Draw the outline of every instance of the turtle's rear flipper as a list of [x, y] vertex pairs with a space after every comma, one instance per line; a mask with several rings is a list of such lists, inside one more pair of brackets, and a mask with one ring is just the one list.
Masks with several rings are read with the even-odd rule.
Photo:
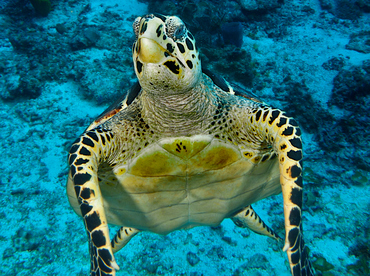
[[118, 252], [121, 249], [140, 231], [134, 228], [125, 227], [121, 227], [117, 232], [114, 238], [113, 238], [111, 242], [112, 246], [112, 249], [114, 253]]
[[238, 227], [247, 228], [259, 234], [267, 236], [273, 238], [277, 240], [281, 240], [281, 239], [271, 228], [266, 225], [254, 210], [250, 204], [249, 206], [248, 206], [244, 209], [231, 218], [233, 221]]

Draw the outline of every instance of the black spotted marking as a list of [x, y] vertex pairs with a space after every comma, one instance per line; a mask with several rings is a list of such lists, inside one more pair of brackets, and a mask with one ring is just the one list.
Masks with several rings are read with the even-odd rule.
[[89, 188], [85, 188], [80, 192], [79, 196], [83, 199], [88, 200], [86, 199], [90, 199], [90, 197], [95, 195], [94, 191]]
[[282, 133], [282, 135], [287, 136], [291, 136], [293, 133], [294, 128], [290, 126], [288, 126]]
[[138, 60], [136, 60], [136, 67], [139, 74], [143, 71], [142, 70], [143, 64]]
[[249, 209], [248, 209], [245, 214], [245, 216], [248, 216], [250, 211]]
[[140, 36], [141, 34], [142, 36], [143, 32], [144, 34], [147, 29], [148, 23], [147, 25], [147, 21], [148, 20], [144, 21], [140, 30]]
[[193, 64], [192, 61], [188, 60], [187, 59], [186, 63], [191, 70], [193, 68]]
[[287, 145], [286, 144], [282, 144], [281, 146], [280, 144], [280, 150], [283, 150], [287, 148]]
[[262, 112], [261, 110], [258, 110], [256, 114], [256, 121], [260, 121], [259, 120], [261, 116]]
[[294, 178], [295, 178], [301, 175], [302, 170], [297, 165], [293, 165], [290, 169], [291, 177]]
[[164, 22], [166, 21], [166, 17], [164, 15], [155, 13], [154, 16], [160, 19]]
[[293, 265], [293, 270], [292, 275], [295, 276], [306, 276], [303, 274], [303, 270], [302, 272], [301, 269], [299, 265], [295, 265], [294, 267]]
[[74, 166], [70, 166], [70, 170], [72, 178], [75, 176], [76, 172], [76, 167]]
[[182, 44], [178, 42], [177, 41], [177, 46], [180, 51], [182, 54], [185, 53], [185, 49], [183, 45], [184, 44]]
[[[69, 153], [72, 154], [76, 152], [77, 152], [77, 151], [79, 147], [79, 145], [77, 144], [76, 144], [72, 145], [72, 147], [70, 149]], [[78, 141], [80, 140], [79, 138]]]
[[289, 218], [290, 224], [295, 226], [299, 226], [301, 222], [301, 213], [299, 208], [296, 207], [294, 208], [290, 211]]
[[272, 125], [272, 124], [276, 119], [279, 115], [280, 113], [281, 112], [277, 110], [273, 110], [275, 111], [272, 111], [270, 119], [268, 123], [270, 124], [268, 125]]
[[[299, 255], [301, 255], [299, 250], [297, 250], [297, 251], [291, 254], [291, 262], [294, 264], [298, 264], [300, 260], [301, 256]], [[300, 275], [299, 273], [298, 275]]]
[[109, 143], [111, 139], [111, 136], [108, 134], [110, 133], [106, 133], [106, 138]]
[[88, 146], [90, 147], [94, 147], [95, 145], [91, 139], [86, 137], [83, 137], [82, 142], [83, 144]]
[[291, 192], [290, 199], [292, 203], [300, 207], [302, 206], [302, 198], [303, 194], [302, 189], [297, 188], [293, 188]]
[[287, 120], [285, 117], [281, 117], [279, 123], [276, 125], [279, 127], [281, 127], [286, 124]]
[[90, 131], [85, 134], [94, 140], [94, 141], [98, 142], [99, 141], [98, 137], [95, 132], [91, 131]]
[[302, 188], [303, 187], [303, 183], [302, 176], [300, 176], [294, 181], [295, 183], [296, 184], [300, 187]]
[[166, 61], [164, 64], [167, 68], [175, 74], [179, 74], [179, 69], [180, 69], [178, 64], [174, 61]]
[[299, 148], [297, 149], [302, 149], [302, 142], [300, 138], [295, 137], [295, 138], [289, 140], [290, 144], [294, 147]]
[[167, 36], [165, 35], [163, 35], [163, 40], [166, 40], [167, 38]]
[[166, 47], [168, 52], [169, 51], [171, 53], [173, 53], [175, 48], [174, 47], [174, 46], [169, 43], [167, 43]]
[[76, 196], [78, 197], [81, 189], [81, 186], [77, 186], [75, 185], [74, 187]]
[[92, 240], [95, 246], [99, 248], [100, 247], [106, 245], [106, 240], [102, 231], [100, 230], [96, 230], [98, 231], [94, 231], [91, 235]]
[[263, 162], [269, 159], [270, 156], [266, 154], [267, 155], [264, 155], [261, 161], [262, 162]]
[[289, 120], [289, 124], [293, 126], [298, 127], [299, 126], [296, 120], [291, 118]]
[[90, 232], [96, 228], [101, 225], [101, 221], [99, 217], [99, 216], [96, 211], [89, 215], [85, 216], [86, 226], [87, 230]]
[[301, 237], [301, 235], [299, 235], [299, 240], [300, 240], [299, 242], [298, 240], [293, 247], [291, 249], [292, 252], [294, 252], [298, 250], [301, 245], [301, 242], [300, 241], [302, 240]]
[[302, 158], [302, 152], [301, 150], [293, 151], [295, 150], [290, 150], [287, 154], [287, 156], [291, 159], [296, 161], [300, 161]]
[[81, 147], [80, 151], [78, 152], [82, 155], [89, 156], [91, 156], [91, 152], [85, 147]]
[[[103, 271], [107, 272], [111, 272], [113, 270], [104, 264], [110, 264], [112, 260], [112, 257], [108, 249], [103, 248], [98, 250], [98, 255], [100, 256], [99, 261], [99, 266]], [[101, 258], [103, 263], [100, 263]]]
[[298, 136], [302, 135], [301, 134], [301, 132], [300, 128], [296, 128], [296, 130], [295, 134]]
[[288, 239], [290, 246], [294, 246], [294, 245], [296, 242], [300, 231], [299, 230], [297, 227], [290, 229], [288, 236]]
[[74, 164], [77, 166], [85, 164], [89, 162], [89, 159], [87, 159], [79, 158], [79, 160], [78, 158]]
[[106, 145], [106, 141], [103, 135], [100, 136], [101, 140], [101, 141], [104, 147]]
[[161, 31], [162, 25], [161, 25], [159, 26], [158, 26], [157, 30], [156, 28], [157, 37], [160, 37], [162, 33]]
[[72, 164], [75, 160], [77, 158], [77, 154], [73, 154], [69, 156], [69, 165], [73, 165]]
[[[170, 56], [171, 55], [167, 52], [164, 52], [164, 55], [166, 58]], [[152, 82], [151, 85], [153, 85]]]
[[187, 35], [190, 39], [194, 40], [194, 38], [192, 34], [191, 34], [188, 30]]
[[80, 208], [82, 216], [85, 217], [87, 213], [88, 214], [93, 208], [93, 206], [92, 206], [87, 203], [81, 203]]
[[266, 120], [267, 114], [268, 116], [269, 111], [268, 110], [264, 112], [262, 121], [265, 122]]
[[194, 50], [194, 46], [192, 42], [191, 42], [189, 38], [186, 38], [185, 42], [187, 46], [188, 49], [190, 50]]
[[[91, 175], [88, 173], [79, 173], [74, 176], [74, 184], [77, 185], [83, 185], [88, 181], [91, 179]], [[74, 167], [73, 165], [72, 167]]]

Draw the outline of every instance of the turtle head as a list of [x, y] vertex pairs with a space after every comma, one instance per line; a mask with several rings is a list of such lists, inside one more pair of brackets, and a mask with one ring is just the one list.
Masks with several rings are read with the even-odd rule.
[[136, 36], [136, 40], [132, 47], [135, 71], [140, 84], [144, 90], [156, 93], [160, 93], [166, 91], [166, 93], [184, 93], [188, 91], [198, 84], [201, 76], [201, 65], [198, 51], [196, 47], [194, 38], [181, 19], [175, 16], [167, 16], [150, 14], [143, 17], [137, 17], [133, 24], [133, 28]]

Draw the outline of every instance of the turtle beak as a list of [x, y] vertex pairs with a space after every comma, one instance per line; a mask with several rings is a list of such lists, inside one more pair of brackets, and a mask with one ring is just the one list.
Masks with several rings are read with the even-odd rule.
[[167, 52], [166, 50], [155, 41], [151, 39], [143, 37], [138, 39], [138, 56], [140, 60], [144, 63], [158, 63], [165, 58], [164, 53]]

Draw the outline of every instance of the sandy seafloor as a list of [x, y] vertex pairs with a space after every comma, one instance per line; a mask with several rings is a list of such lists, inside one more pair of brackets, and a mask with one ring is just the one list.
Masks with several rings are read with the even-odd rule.
[[[1, 102], [0, 111], [0, 153], [1, 157], [0, 192], [0, 275], [88, 275], [89, 263], [87, 240], [82, 220], [76, 216], [69, 206], [65, 192], [67, 173], [67, 151], [70, 144], [107, 105], [98, 105], [79, 95], [79, 82], [68, 81], [62, 84], [50, 81], [43, 86], [42, 94], [36, 99]], [[224, 220], [219, 228], [201, 227], [173, 232], [165, 237], [149, 233], [140, 233], [122, 250], [116, 254], [116, 259], [121, 268], [116, 275], [271, 275], [284, 276], [290, 275], [286, 254], [281, 250], [282, 245], [271, 239], [237, 227], [229, 220]], [[357, 275], [349, 272], [346, 267], [357, 262], [356, 257], [349, 254], [349, 248], [358, 236], [362, 235], [368, 219], [370, 187], [368, 181], [363, 185], [354, 184], [354, 172], [346, 168], [346, 158], [338, 165], [325, 158], [312, 135], [303, 130], [306, 165], [310, 172], [315, 172], [316, 185], [320, 198], [310, 200], [310, 204], [322, 207], [314, 210], [309, 206], [305, 206], [304, 219], [305, 240], [313, 256], [322, 256], [334, 267], [323, 275]], [[250, 52], [255, 60], [269, 59], [281, 62], [303, 74], [318, 103], [324, 105], [330, 96], [333, 79], [337, 72], [323, 70], [321, 65], [331, 57], [341, 55], [347, 58], [349, 65], [359, 65], [364, 60], [369, 59], [370, 55], [346, 49], [350, 34], [334, 29], [313, 29], [311, 23], [304, 25], [290, 27], [291, 35], [277, 42], [267, 38], [261, 38], [256, 42], [245, 36], [243, 47]], [[146, 5], [133, 0], [127, 4], [117, 1], [91, 1], [91, 11], [84, 15], [92, 19], [106, 7], [110, 5], [125, 18], [148, 13]], [[282, 205], [282, 195], [277, 195], [254, 204], [254, 208], [268, 225], [278, 221], [283, 224]], [[55, 28], [50, 28], [63, 17], [66, 21], [76, 16], [72, 9], [54, 9], [47, 18], [34, 17], [34, 24], [42, 24], [48, 32], [55, 32]], [[9, 54], [14, 50], [3, 40], [0, 51]], [[369, 14], [364, 14], [358, 26], [369, 24]], [[98, 52], [92, 47], [83, 53], [92, 58]], [[123, 21], [121, 31], [130, 31], [131, 22]], [[309, 1], [313, 9], [320, 9], [318, 2]], [[266, 101], [271, 90], [267, 88], [262, 90]], [[363, 176], [370, 180], [369, 172], [362, 171]], [[278, 105], [278, 100], [273, 99], [270, 104]], [[194, 266], [187, 259], [198, 261]], [[342, 116], [339, 108], [336, 114]]]

